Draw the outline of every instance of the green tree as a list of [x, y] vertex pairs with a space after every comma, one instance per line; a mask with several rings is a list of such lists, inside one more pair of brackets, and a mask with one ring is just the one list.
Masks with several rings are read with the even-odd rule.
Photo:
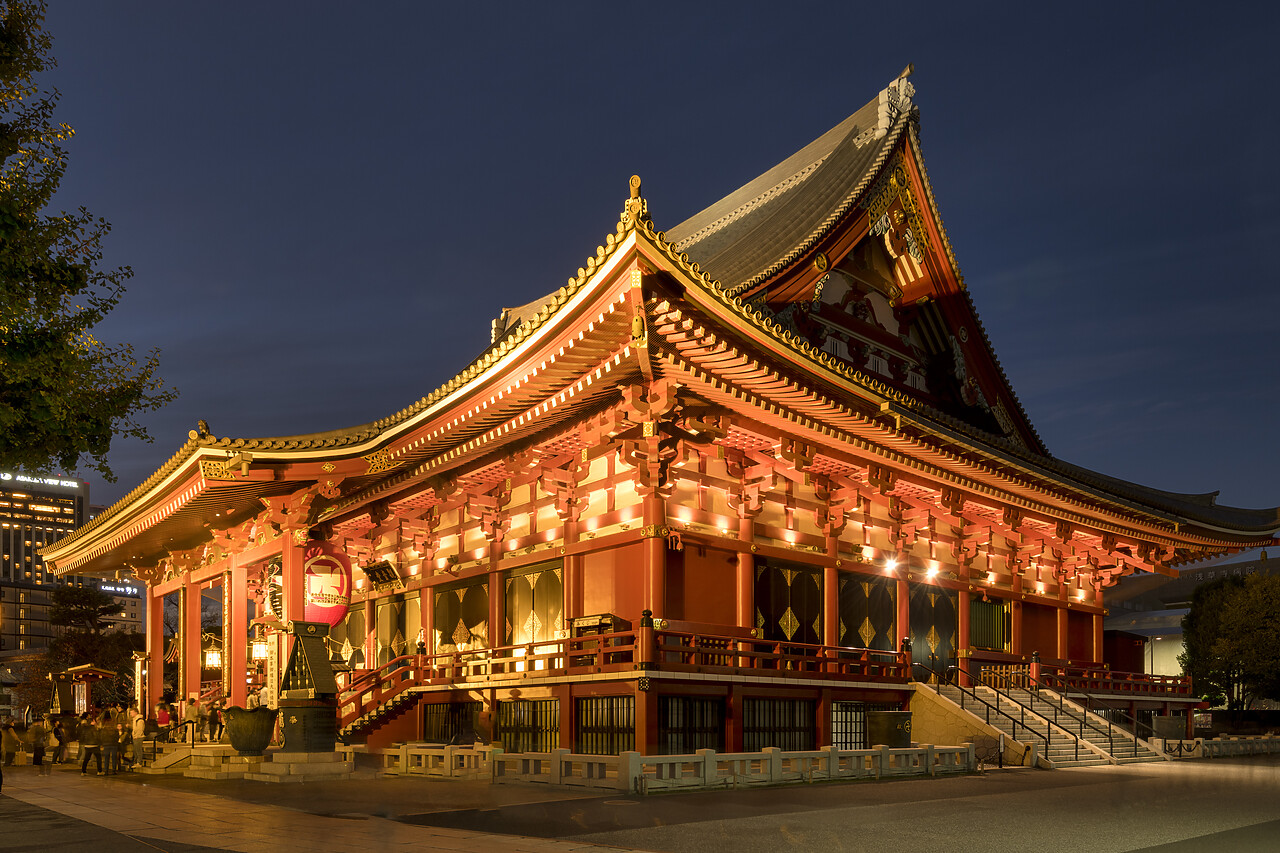
[[1220, 656], [1216, 650], [1216, 643], [1223, 634], [1222, 617], [1227, 599], [1244, 584], [1240, 578], [1230, 577], [1200, 585], [1193, 593], [1190, 611], [1182, 621], [1184, 650], [1178, 659], [1185, 673], [1192, 678], [1194, 689], [1207, 701], [1214, 705], [1226, 704], [1230, 710], [1240, 709], [1243, 696], [1239, 675], [1229, 660]]
[[92, 329], [116, 306], [132, 273], [128, 267], [102, 268], [102, 241], [111, 226], [82, 208], [70, 213], [48, 209], [68, 165], [64, 143], [74, 134], [73, 128], [52, 118], [59, 96], [56, 90], [41, 90], [35, 76], [54, 66], [50, 37], [44, 30], [44, 0], [0, 0], [0, 467], [38, 472], [56, 468], [70, 472], [83, 464], [114, 480], [105, 458], [114, 434], [151, 440], [136, 415], [161, 407], [176, 396], [158, 377], [156, 351], [139, 360], [130, 344], [106, 345], [92, 336]]
[[1228, 662], [1240, 685], [1241, 707], [1249, 707], [1258, 699], [1280, 699], [1280, 576], [1254, 574], [1247, 577], [1243, 585], [1233, 590], [1224, 602], [1220, 619], [1220, 634], [1213, 644], [1213, 654], [1220, 660]]
[[1244, 709], [1260, 698], [1280, 698], [1280, 575], [1253, 574], [1246, 578], [1230, 577], [1202, 585], [1194, 592], [1189, 613], [1183, 620], [1184, 653], [1178, 659], [1200, 695], [1215, 705], [1224, 704], [1232, 711]]
[[52, 625], [64, 627], [96, 636], [114, 624], [112, 617], [120, 615], [124, 608], [110, 596], [98, 589], [90, 587], [61, 586], [54, 589], [50, 596], [49, 618]]

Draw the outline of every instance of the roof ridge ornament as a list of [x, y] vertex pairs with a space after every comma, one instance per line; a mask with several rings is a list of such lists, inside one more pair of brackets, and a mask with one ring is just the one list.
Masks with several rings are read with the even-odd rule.
[[624, 209], [620, 216], [620, 224], [626, 229], [634, 228], [642, 222], [649, 222], [647, 202], [641, 195], [641, 179], [637, 174], [630, 177], [630, 196], [624, 205]]
[[908, 80], [914, 69], [914, 64], [909, 64], [898, 76], [895, 80], [879, 93], [877, 112], [877, 123], [874, 135], [876, 139], [884, 138], [900, 116], [911, 111], [914, 107], [912, 99], [915, 93], [914, 86]]

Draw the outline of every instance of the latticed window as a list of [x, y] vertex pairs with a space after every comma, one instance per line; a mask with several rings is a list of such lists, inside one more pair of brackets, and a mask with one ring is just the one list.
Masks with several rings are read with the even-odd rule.
[[423, 740], [432, 743], [449, 744], [453, 743], [468, 744], [475, 742], [478, 718], [481, 710], [481, 702], [466, 702], [464, 703], [445, 703], [431, 704], [423, 706], [424, 714]]
[[576, 725], [575, 752], [580, 754], [599, 755], [615, 755], [635, 749], [635, 716], [634, 697], [630, 696], [580, 698], [576, 700]]
[[537, 752], [544, 753], [559, 747], [559, 701], [555, 699], [542, 700], [528, 700], [502, 701], [498, 702], [495, 739], [501, 741], [505, 751], [518, 753]]
[[989, 601], [975, 599], [970, 602], [970, 643], [972, 647], [994, 651], [1008, 651], [1010, 634], [1010, 621], [1009, 602], [1002, 599], [993, 599]]
[[725, 717], [725, 704], [723, 698], [711, 698], [663, 696], [658, 698], [658, 737], [660, 754], [671, 755], [689, 754], [701, 749], [713, 749], [719, 752], [724, 751]]
[[866, 749], [870, 747], [867, 731], [866, 716], [868, 711], [897, 711], [901, 709], [900, 703], [871, 703], [855, 701], [839, 701], [832, 704], [832, 746], [843, 750]]
[[815, 748], [815, 700], [765, 699], [746, 699], [743, 703], [743, 730], [744, 750], [750, 752], [760, 751], [767, 747], [774, 747], [787, 751], [810, 750]]

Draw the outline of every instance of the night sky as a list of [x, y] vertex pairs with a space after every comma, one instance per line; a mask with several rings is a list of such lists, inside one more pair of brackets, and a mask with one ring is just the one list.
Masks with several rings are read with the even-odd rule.
[[354, 426], [389, 415], [437, 388], [488, 345], [490, 318], [562, 286], [613, 228], [636, 172], [657, 228], [669, 228], [791, 154], [871, 99], [911, 62], [926, 162], [950, 239], [989, 336], [1020, 400], [1054, 456], [1109, 474], [1175, 492], [1221, 491], [1220, 503], [1251, 507], [1280, 505], [1280, 456], [1275, 449], [1280, 297], [1272, 254], [1280, 241], [1277, 10], [1265, 4], [1072, 4], [1057, 14], [981, 4], [586, 3], [54, 2], [48, 22], [60, 68], [43, 79], [63, 92], [57, 117], [78, 129], [58, 204], [89, 209], [113, 223], [106, 260], [135, 269], [127, 295], [98, 336], [161, 349], [163, 376], [182, 396], [146, 419], [155, 444], [117, 442], [109, 458], [119, 482], [91, 479], [94, 503], [113, 503], [164, 463], [202, 417], [218, 437], [290, 435]]

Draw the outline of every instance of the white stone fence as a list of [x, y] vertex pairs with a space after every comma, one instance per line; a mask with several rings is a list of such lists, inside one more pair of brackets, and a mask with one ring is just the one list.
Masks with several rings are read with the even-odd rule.
[[[380, 768], [384, 773], [460, 779], [489, 779], [495, 783], [521, 782], [578, 786], [615, 791], [646, 793], [659, 790], [724, 788], [847, 779], [871, 779], [976, 772], [977, 764], [973, 744], [951, 747], [926, 745], [897, 749], [881, 746], [865, 750], [842, 750], [832, 747], [809, 751], [786, 752], [772, 747], [756, 753], [720, 753], [706, 749], [690, 755], [648, 756], [629, 751], [616, 756], [583, 755], [560, 749], [545, 753], [505, 753], [496, 748], [448, 747], [417, 742], [367, 751], [377, 756]], [[364, 749], [347, 747], [353, 754]]]
[[1251, 755], [1280, 753], [1280, 737], [1226, 737], [1224, 738], [1206, 739], [1200, 738], [1184, 740], [1168, 739], [1155, 739], [1151, 742], [1165, 755], [1170, 758], [1219, 758]]

